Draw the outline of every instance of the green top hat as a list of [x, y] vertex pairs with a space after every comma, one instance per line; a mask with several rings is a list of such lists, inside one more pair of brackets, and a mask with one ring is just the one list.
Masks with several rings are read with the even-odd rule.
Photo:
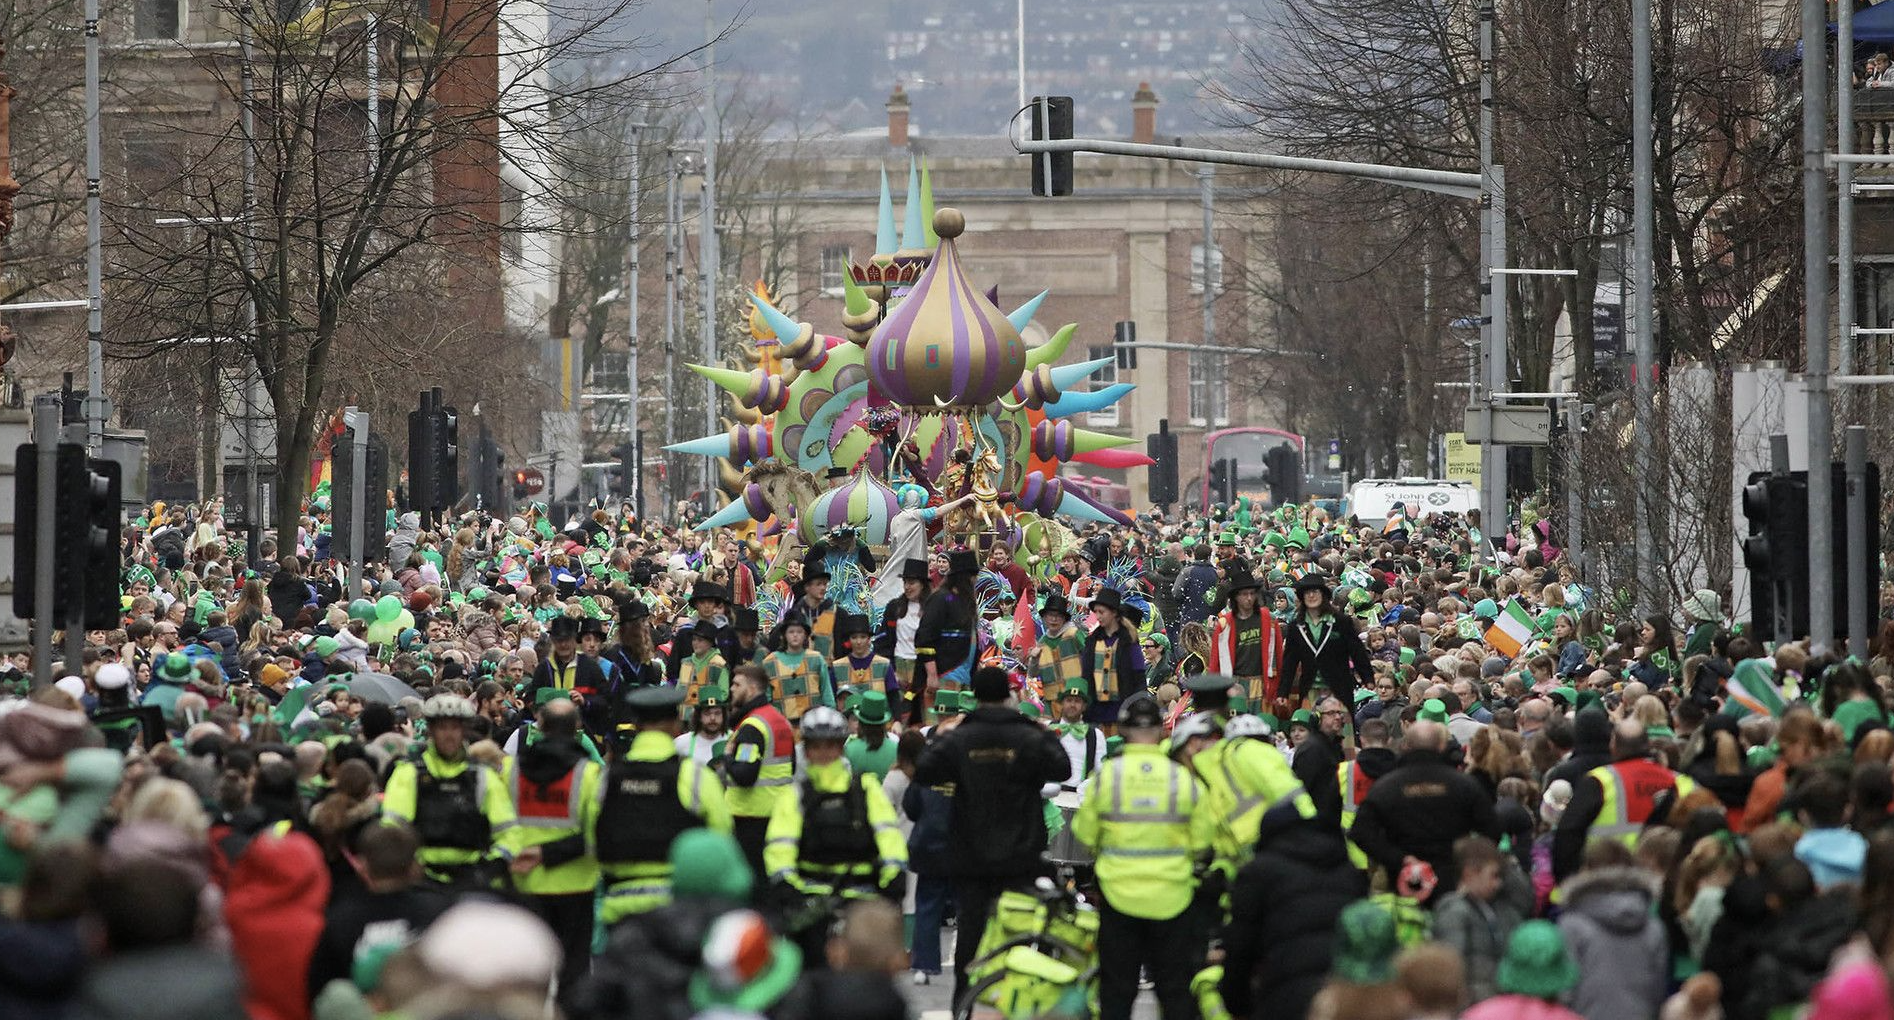
[[852, 711], [859, 723], [866, 725], [885, 725], [892, 720], [886, 694], [879, 690], [869, 690], [860, 693]]

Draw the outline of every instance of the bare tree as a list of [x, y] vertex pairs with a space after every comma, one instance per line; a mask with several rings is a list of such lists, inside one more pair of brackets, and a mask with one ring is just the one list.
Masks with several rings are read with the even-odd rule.
[[[166, 54], [132, 87], [146, 110], [160, 110], [188, 87], [216, 96], [211, 116], [161, 118], [180, 141], [175, 174], [114, 208], [114, 354], [140, 358], [204, 338], [258, 378], [274, 423], [279, 534], [294, 534], [316, 434], [342, 392], [374, 398], [382, 387], [414, 389], [460, 370], [486, 374], [500, 393], [518, 393], [518, 369], [536, 361], [502, 320], [501, 266], [513, 245], [546, 246], [565, 163], [553, 155], [570, 124], [555, 118], [559, 100], [593, 111], [631, 100], [650, 68], [591, 83], [585, 95], [556, 94], [557, 70], [623, 45], [609, 26], [622, 22], [631, 0], [580, 9], [535, 0], [451, 1], [425, 7], [381, 1], [316, 9], [285, 24], [246, 3], [217, 12], [234, 34], [246, 27], [255, 40], [255, 85], [246, 89], [238, 57], [224, 50]], [[246, 203], [241, 170], [247, 159], [255, 164], [256, 197]], [[367, 82], [372, 56], [381, 85], [370, 121]], [[247, 137], [236, 113], [248, 107], [255, 125]]]

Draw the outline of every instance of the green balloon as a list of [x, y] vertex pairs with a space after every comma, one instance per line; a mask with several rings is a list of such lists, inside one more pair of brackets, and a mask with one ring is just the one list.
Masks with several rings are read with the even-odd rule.
[[375, 614], [377, 620], [387, 622], [395, 620], [402, 611], [403, 607], [398, 598], [391, 594], [382, 596], [376, 603]]
[[354, 620], [369, 621], [375, 617], [375, 605], [364, 597], [353, 600], [349, 605], [348, 610], [349, 619]]

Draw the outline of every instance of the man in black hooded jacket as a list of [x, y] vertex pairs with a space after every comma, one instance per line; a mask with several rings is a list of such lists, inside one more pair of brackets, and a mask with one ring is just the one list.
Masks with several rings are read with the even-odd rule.
[[1230, 892], [1231, 920], [1223, 935], [1224, 975], [1219, 988], [1231, 1016], [1300, 1020], [1329, 975], [1335, 925], [1345, 907], [1369, 893], [1366, 876], [1351, 864], [1339, 830], [1323, 819], [1303, 820], [1294, 809], [1275, 809], [1262, 818], [1255, 857], [1238, 872]]

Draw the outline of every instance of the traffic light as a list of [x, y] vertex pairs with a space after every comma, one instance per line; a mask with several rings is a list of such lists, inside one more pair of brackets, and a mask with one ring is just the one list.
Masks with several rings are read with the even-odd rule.
[[1133, 371], [1137, 369], [1137, 331], [1136, 322], [1131, 320], [1121, 320], [1114, 324], [1114, 350], [1116, 361], [1116, 371]]
[[[1036, 96], [1031, 103], [1031, 137], [1033, 141], [1068, 140], [1073, 137], [1074, 103], [1071, 96]], [[1073, 153], [1062, 153], [1032, 153], [1032, 194], [1042, 197], [1070, 196], [1073, 190]]]
[[118, 582], [122, 563], [120, 552], [122, 530], [121, 493], [121, 466], [112, 460], [84, 460], [82, 447], [77, 447], [80, 453], [80, 467], [73, 478], [81, 485], [79, 502], [61, 504], [65, 509], [83, 507], [84, 513], [64, 515], [78, 517], [80, 542], [75, 559], [61, 562], [80, 566], [82, 594], [79, 613], [86, 629], [108, 629], [118, 627], [122, 621]]
[[515, 502], [523, 502], [530, 494], [527, 472], [523, 469], [516, 469], [512, 474], [512, 494]]
[[1231, 487], [1230, 466], [1233, 462], [1227, 459], [1216, 459], [1209, 464], [1208, 477], [1209, 500], [1211, 504], [1228, 504], [1234, 500], [1230, 492]]
[[332, 528], [331, 555], [338, 559], [351, 559], [354, 555], [353, 541], [358, 527], [353, 515], [353, 492], [358, 483], [362, 491], [363, 512], [360, 524], [363, 545], [360, 554], [363, 561], [374, 562], [385, 559], [387, 530], [385, 523], [388, 470], [388, 448], [385, 439], [371, 431], [367, 436], [363, 477], [357, 482], [354, 467], [355, 430], [344, 428], [333, 447], [331, 516]]
[[435, 492], [437, 487], [435, 471], [437, 465], [435, 433], [436, 421], [431, 404], [431, 393], [422, 393], [419, 409], [409, 413], [409, 444], [408, 499], [409, 506], [420, 513], [424, 524], [430, 516], [436, 502]]
[[53, 522], [53, 626], [62, 626], [77, 616], [88, 629], [115, 627], [121, 620], [118, 585], [121, 565], [120, 468], [114, 461], [88, 461], [83, 444], [63, 443], [59, 447], [53, 479], [40, 479], [37, 444], [25, 444], [17, 449], [15, 480], [16, 499], [15, 516], [14, 614], [22, 619], [38, 617], [34, 603], [37, 574], [39, 485], [53, 485], [55, 505], [60, 509]]
[[1293, 447], [1277, 446], [1264, 455], [1272, 504], [1277, 507], [1300, 502], [1303, 494], [1303, 482], [1301, 456]]
[[1764, 640], [1774, 640], [1788, 631], [1786, 621], [1778, 621], [1775, 614], [1779, 605], [1785, 606], [1790, 603], [1778, 590], [1778, 584], [1788, 577], [1784, 539], [1776, 530], [1777, 515], [1773, 512], [1777, 499], [1787, 499], [1788, 479], [1765, 472], [1750, 473], [1742, 494], [1742, 510], [1748, 525], [1748, 533], [1742, 544], [1744, 562], [1750, 576], [1750, 603], [1753, 621], [1758, 637]]
[[436, 420], [434, 437], [437, 462], [435, 473], [436, 482], [434, 511], [445, 511], [458, 503], [460, 496], [458, 413], [453, 406], [439, 406], [435, 413]]
[[1148, 487], [1151, 502], [1159, 506], [1166, 506], [1177, 501], [1179, 481], [1178, 468], [1178, 437], [1169, 431], [1167, 419], [1160, 419], [1157, 432], [1147, 436], [1147, 454], [1153, 462], [1148, 469]]

